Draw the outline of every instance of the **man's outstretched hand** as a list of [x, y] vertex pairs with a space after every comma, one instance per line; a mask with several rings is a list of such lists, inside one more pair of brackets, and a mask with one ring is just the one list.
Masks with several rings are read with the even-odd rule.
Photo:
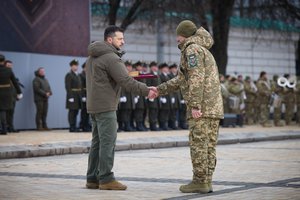
[[150, 86], [152, 87], [148, 87], [149, 89], [148, 99], [153, 99], [158, 97], [158, 91], [156, 87]]

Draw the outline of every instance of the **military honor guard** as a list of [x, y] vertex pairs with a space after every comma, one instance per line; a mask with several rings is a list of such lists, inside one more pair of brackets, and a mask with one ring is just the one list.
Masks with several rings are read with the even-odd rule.
[[69, 131], [72, 132], [79, 132], [80, 130], [77, 126], [77, 116], [82, 105], [82, 99], [81, 91], [82, 89], [80, 76], [78, 74], [78, 65], [79, 65], [78, 61], [74, 59], [69, 63], [70, 67], [70, 72], [67, 73], [65, 77], [66, 100], [66, 107], [69, 111], [68, 113]]

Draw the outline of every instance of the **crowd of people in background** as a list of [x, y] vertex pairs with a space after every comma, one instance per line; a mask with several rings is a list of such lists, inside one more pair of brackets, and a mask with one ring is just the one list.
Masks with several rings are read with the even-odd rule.
[[264, 127], [281, 126], [290, 125], [294, 121], [300, 125], [300, 82], [296, 78], [286, 74], [280, 77], [278, 75], [274, 75], [272, 80], [268, 80], [266, 71], [262, 71], [257, 81], [255, 81], [250, 77], [246, 75], [245, 80], [241, 74], [236, 77], [228, 75], [220, 75], [221, 88], [224, 107], [224, 113], [231, 113], [236, 114], [236, 126], [242, 126], [245, 124], [249, 125], [260, 124]]
[[[254, 81], [251, 77], [239, 75], [237, 77], [229, 75], [220, 75], [221, 89], [223, 100], [225, 119], [227, 114], [234, 114], [235, 118], [234, 123], [230, 124], [234, 127], [246, 125], [260, 124], [265, 127], [290, 125], [294, 121], [300, 125], [300, 82], [295, 78], [287, 74], [280, 76], [275, 75], [272, 80], [268, 80], [266, 72], [262, 71], [257, 81]], [[117, 113], [118, 125], [118, 131], [150, 131], [188, 129], [186, 118], [186, 106], [180, 91], [154, 99], [150, 99], [136, 95], [122, 89]], [[86, 84], [85, 63], [82, 64], [82, 70], [79, 74], [79, 62], [74, 59], [69, 63], [70, 70], [65, 77], [66, 101], [66, 109], [68, 109], [69, 132], [91, 132], [91, 127], [90, 120], [86, 108]], [[0, 91], [1, 111], [1, 134], [5, 134], [8, 132], [19, 132], [15, 128], [13, 122], [14, 111], [16, 102], [22, 98], [22, 93], [21, 88], [25, 88], [15, 76], [12, 69], [14, 63], [1, 55]], [[47, 124], [48, 101], [52, 94], [52, 90], [48, 81], [45, 77], [45, 69], [41, 67], [34, 72], [35, 76], [33, 82], [34, 102], [36, 106], [36, 128], [40, 131], [46, 131], [50, 130]], [[149, 86], [156, 86], [173, 78], [177, 75], [178, 68], [177, 64], [157, 63], [153, 61], [149, 64], [139, 61], [133, 63], [127, 60], [125, 63], [128, 73], [136, 71], [140, 74], [152, 74], [157, 78], [145, 79], [137, 79]], [[76, 122], [79, 114], [80, 121]]]

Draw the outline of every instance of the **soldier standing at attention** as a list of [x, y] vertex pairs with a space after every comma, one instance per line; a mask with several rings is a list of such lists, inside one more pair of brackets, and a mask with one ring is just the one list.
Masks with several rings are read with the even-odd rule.
[[17, 94], [17, 98], [20, 99], [23, 97], [22, 93], [19, 85], [12, 70], [9, 68], [5, 67], [4, 62], [5, 62], [5, 58], [4, 56], [0, 54], [0, 122], [1, 130], [0, 134], [2, 135], [6, 135], [7, 133], [7, 127], [6, 114], [7, 110], [11, 109], [13, 105], [13, 95], [11, 87], [15, 87]]
[[67, 95], [66, 98], [66, 108], [69, 109], [68, 115], [69, 127], [69, 132], [79, 132], [79, 130], [76, 126], [77, 122], [77, 116], [79, 111], [81, 107], [81, 81], [77, 71], [78, 71], [78, 66], [79, 64], [77, 60], [72, 60], [70, 63], [71, 71], [65, 75], [65, 86]]
[[[177, 118], [178, 108], [179, 110], [180, 104], [180, 92], [178, 91], [176, 92], [175, 92], [170, 95], [171, 105], [169, 117], [169, 123], [168, 121], [169, 128], [174, 129], [172, 130], [177, 130], [178, 128], [176, 124]], [[178, 66], [175, 64], [173, 64], [169, 66], [169, 71], [170, 71], [169, 75], [168, 75], [170, 79], [174, 78], [177, 76], [178, 72]]]
[[80, 128], [81, 128], [83, 132], [87, 132], [91, 131], [91, 127], [89, 119], [89, 114], [87, 113], [86, 104], [86, 71], [85, 64], [86, 63], [82, 64], [82, 71], [79, 75], [81, 80], [81, 87], [82, 85], [81, 92], [81, 98], [82, 104], [80, 116], [81, 116], [80, 124]]
[[[165, 130], [170, 130], [168, 127], [169, 115], [171, 104], [170, 95], [168, 94], [159, 97], [159, 105], [160, 105], [159, 109], [159, 113], [158, 117], [159, 121], [159, 125], [160, 129]], [[160, 77], [161, 83], [166, 82], [170, 79], [168, 75], [169, 73], [169, 68], [167, 64], [165, 63], [163, 63], [159, 65], [160, 72]]]
[[[150, 126], [150, 130], [153, 131], [158, 131], [161, 130], [157, 128], [158, 115], [159, 107], [159, 103], [158, 99], [152, 98], [154, 99], [149, 98], [151, 99], [148, 99], [148, 115]], [[158, 67], [156, 62], [151, 62], [149, 66], [150, 66], [150, 74], [157, 76], [158, 76]], [[160, 83], [160, 77], [153, 79], [148, 79], [146, 80], [147, 86], [158, 86]]]
[[[12, 91], [13, 99], [13, 105], [11, 109], [7, 110], [6, 114], [7, 122], [7, 128], [8, 132], [19, 132], [18, 130], [14, 129], [14, 113], [17, 100], [18, 102], [17, 95], [15, 87], [11, 87]], [[5, 67], [7, 67], [11, 69], [12, 71], [13, 66], [13, 62], [9, 60], [6, 60], [5, 63]], [[18, 78], [16, 78], [17, 82], [18, 82], [19, 86], [24, 88], [24, 86], [19, 82]]]
[[46, 118], [47, 118], [48, 108], [48, 100], [52, 93], [49, 82], [48, 81], [45, 77], [45, 69], [41, 67], [35, 71], [35, 77], [33, 81], [34, 103], [35, 101], [36, 109], [36, 117], [35, 119], [38, 132], [39, 131], [50, 130], [47, 125]]
[[180, 191], [184, 193], [208, 193], [213, 191], [212, 184], [212, 178], [216, 164], [216, 147], [219, 129], [219, 122], [224, 116], [218, 68], [214, 58], [209, 50], [213, 44], [213, 39], [209, 33], [202, 27], [197, 30], [196, 25], [192, 22], [188, 20], [183, 20], [178, 26], [176, 30], [177, 34], [177, 39], [178, 45], [181, 51], [181, 67], [178, 76], [165, 83], [161, 84], [157, 88], [158, 95], [163, 95], [180, 89], [187, 105], [187, 117], [189, 125], [189, 140], [192, 164], [193, 168], [193, 180], [188, 184], [180, 187]]
[[272, 126], [269, 121], [269, 106], [271, 95], [272, 93], [270, 84], [267, 78], [267, 73], [263, 71], [260, 74], [260, 76], [257, 82], [258, 95], [259, 103], [259, 120], [260, 124], [264, 127], [270, 127]]

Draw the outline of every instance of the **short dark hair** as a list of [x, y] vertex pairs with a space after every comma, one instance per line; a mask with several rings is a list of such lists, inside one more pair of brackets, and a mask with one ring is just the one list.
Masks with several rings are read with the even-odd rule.
[[4, 62], [5, 60], [5, 56], [1, 54], [0, 55], [0, 62]]
[[260, 74], [260, 78], [264, 77], [263, 76], [267, 74], [265, 71], [261, 71]]
[[123, 34], [124, 30], [123, 29], [119, 27], [114, 25], [111, 25], [107, 27], [104, 32], [104, 40], [106, 41], [108, 37], [112, 37], [115, 36], [116, 31], [117, 32], [122, 32]]

